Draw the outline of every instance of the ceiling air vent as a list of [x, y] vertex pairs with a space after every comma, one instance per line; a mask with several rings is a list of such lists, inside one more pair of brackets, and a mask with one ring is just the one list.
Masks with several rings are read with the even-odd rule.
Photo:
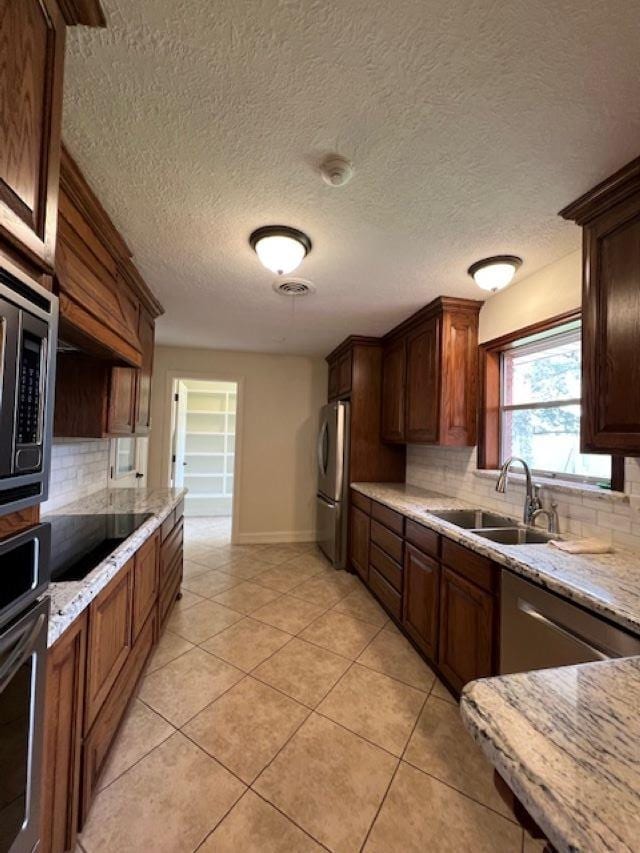
[[285, 296], [298, 297], [310, 295], [315, 292], [315, 286], [309, 281], [298, 278], [289, 278], [285, 279], [277, 279], [273, 284], [273, 288], [275, 292]]

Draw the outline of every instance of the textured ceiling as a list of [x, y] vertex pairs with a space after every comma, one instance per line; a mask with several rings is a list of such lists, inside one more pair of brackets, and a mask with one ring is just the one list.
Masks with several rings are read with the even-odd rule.
[[[623, 0], [600, 3], [572, 0], [236, 0], [103, 0], [109, 27], [104, 31], [78, 28], [69, 32], [63, 137], [133, 251], [139, 267], [167, 310], [158, 327], [159, 342], [178, 345], [325, 354], [348, 333], [379, 334], [438, 294], [483, 298], [465, 271], [471, 262], [490, 253], [517, 253], [525, 258], [520, 278], [580, 246], [578, 229], [556, 217], [560, 208], [640, 152], [640, 17], [635, 3]], [[295, 304], [271, 291], [271, 275], [261, 267], [246, 240], [255, 226], [286, 223], [306, 230], [315, 246], [297, 273], [315, 282], [317, 293]], [[316, 170], [321, 156], [334, 150], [352, 159], [357, 173], [346, 188], [325, 186]]]

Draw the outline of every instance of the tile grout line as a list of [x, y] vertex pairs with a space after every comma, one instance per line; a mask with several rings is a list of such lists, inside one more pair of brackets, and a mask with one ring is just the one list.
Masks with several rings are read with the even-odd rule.
[[[360, 853], [364, 850], [370, 835], [389, 793], [391, 787], [400, 767], [407, 748], [414, 734], [425, 706], [430, 696], [430, 691], [425, 697], [418, 713], [415, 721], [398, 761], [391, 778], [382, 798], [378, 808], [371, 822], [368, 830], [360, 848]], [[433, 683], [431, 689], [433, 689]]]

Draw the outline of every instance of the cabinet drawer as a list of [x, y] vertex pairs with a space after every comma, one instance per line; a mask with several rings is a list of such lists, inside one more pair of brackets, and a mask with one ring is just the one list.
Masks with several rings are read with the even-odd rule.
[[371, 514], [371, 500], [367, 497], [355, 490], [351, 490], [351, 501], [353, 505], [364, 512], [369, 515]]
[[167, 575], [166, 583], [161, 590], [158, 611], [159, 627], [161, 632], [170, 614], [180, 588], [182, 569], [182, 563], [179, 558], [171, 567]]
[[161, 528], [161, 542], [165, 541], [172, 531], [174, 527], [176, 522], [175, 513], [175, 509], [173, 509], [162, 523]]
[[370, 551], [370, 565], [374, 567], [399, 593], [402, 593], [403, 579], [403, 571], [402, 566], [386, 554], [375, 544], [371, 544]]
[[89, 730], [123, 666], [131, 650], [132, 634], [133, 559], [131, 559], [91, 603], [89, 609], [89, 623], [86, 697], [85, 731]]
[[371, 513], [372, 517], [383, 524], [392, 531], [402, 536], [404, 532], [404, 516], [397, 512], [379, 503], [371, 501]]
[[398, 563], [402, 563], [403, 557], [403, 542], [402, 538], [389, 530], [377, 521], [372, 520], [371, 525], [371, 540], [390, 556]]
[[154, 608], [142, 628], [128, 659], [85, 740], [83, 759], [82, 821], [86, 819], [88, 811], [97, 789], [97, 784], [109, 753], [109, 750], [147, 659], [152, 649], [156, 628], [157, 615]]
[[181, 521], [184, 515], [184, 498], [177, 505], [174, 511], [175, 521], [176, 525], [180, 520]]
[[369, 578], [369, 585], [371, 589], [391, 615], [397, 620], [401, 620], [402, 600], [401, 596], [372, 565], [370, 565]]
[[134, 640], [138, 635], [157, 599], [159, 586], [158, 567], [158, 547], [159, 537], [157, 533], [142, 545], [135, 555], [134, 560], [133, 607], [133, 632]]
[[424, 553], [437, 559], [439, 555], [439, 535], [434, 531], [407, 518], [405, 530], [405, 539]]
[[499, 572], [491, 560], [470, 550], [444, 537], [442, 541], [442, 562], [481, 588], [491, 592], [496, 592], [499, 584]]
[[183, 521], [181, 520], [174, 528], [167, 540], [161, 545], [160, 568], [161, 586], [164, 581], [167, 571], [174, 561], [178, 553], [182, 554], [183, 546]]

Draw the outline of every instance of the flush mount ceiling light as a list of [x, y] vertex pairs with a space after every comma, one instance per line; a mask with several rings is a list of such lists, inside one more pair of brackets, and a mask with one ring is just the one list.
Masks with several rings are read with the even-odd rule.
[[250, 235], [249, 241], [261, 262], [266, 268], [279, 275], [291, 273], [298, 267], [304, 258], [311, 250], [312, 246], [310, 238], [302, 231], [286, 226], [275, 225], [259, 228]]
[[513, 279], [517, 270], [523, 263], [522, 258], [512, 255], [500, 255], [487, 258], [476, 262], [469, 267], [468, 273], [475, 281], [478, 286], [485, 290], [494, 292], [507, 286]]

